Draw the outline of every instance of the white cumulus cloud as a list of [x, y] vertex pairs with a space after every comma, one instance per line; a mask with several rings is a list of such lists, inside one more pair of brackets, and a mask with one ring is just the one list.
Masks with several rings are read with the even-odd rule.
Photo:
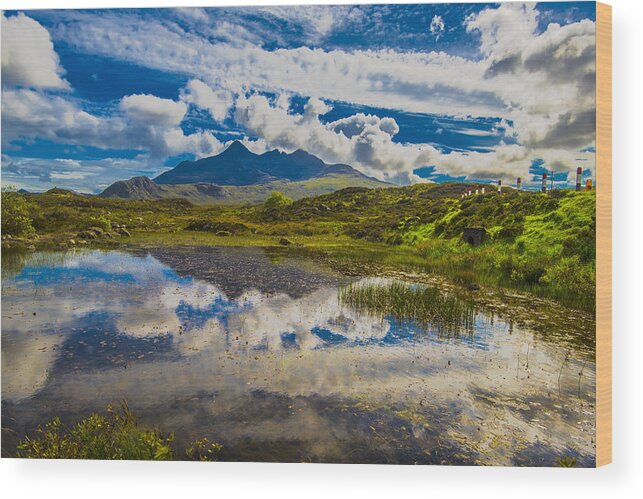
[[200, 80], [193, 79], [189, 81], [186, 87], [181, 94], [181, 99], [188, 104], [192, 104], [199, 108], [207, 110], [214, 119], [220, 122], [226, 119], [233, 102], [233, 94], [229, 90], [223, 89], [215, 90]]
[[139, 123], [162, 126], [175, 126], [180, 124], [187, 111], [187, 107], [185, 103], [161, 98], [147, 94], [137, 94], [123, 97], [120, 102], [120, 108], [133, 120]]
[[1, 53], [2, 85], [6, 87], [18, 87], [69, 89], [69, 83], [61, 77], [64, 73], [48, 31], [37, 22], [21, 13], [15, 16], [7, 17], [2, 12], [1, 17], [1, 40], [2, 44]]

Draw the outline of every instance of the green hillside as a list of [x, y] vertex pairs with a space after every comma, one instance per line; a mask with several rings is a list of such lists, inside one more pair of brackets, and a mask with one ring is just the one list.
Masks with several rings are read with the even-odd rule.
[[[422, 257], [422, 268], [449, 275], [464, 283], [486, 283], [531, 290], [579, 306], [593, 308], [595, 292], [595, 191], [581, 192], [558, 190], [548, 194], [507, 189], [501, 194], [494, 192], [460, 199], [465, 187], [460, 183], [447, 184], [426, 184], [397, 188], [372, 190], [351, 188], [318, 197], [299, 200], [283, 210], [276, 223], [301, 225], [304, 220], [309, 233], [334, 227], [335, 231], [356, 239], [404, 248], [411, 247]], [[480, 227], [486, 229], [486, 242], [478, 247], [471, 247], [461, 239], [465, 227]]]
[[264, 184], [241, 186], [225, 186], [228, 195], [226, 198], [217, 202], [217, 204], [238, 204], [247, 203], [251, 204], [260, 203], [266, 200], [272, 192], [279, 191], [293, 199], [318, 196], [351, 187], [372, 188], [380, 188], [391, 187], [391, 185], [363, 175], [345, 174], [329, 174], [325, 176], [302, 181], [275, 181]]
[[[67, 244], [82, 231], [92, 227], [101, 227], [106, 231], [125, 226], [133, 236], [125, 240], [116, 235], [89, 244], [197, 245], [281, 246], [322, 256], [352, 273], [358, 274], [373, 265], [444, 275], [466, 286], [485, 285], [513, 288], [552, 298], [570, 306], [592, 310], [595, 306], [595, 192], [556, 191], [546, 194], [508, 189], [501, 194], [494, 192], [462, 199], [460, 193], [474, 184], [449, 183], [382, 188], [351, 187], [316, 196], [292, 200], [310, 189], [331, 190], [340, 187], [342, 180], [331, 177], [304, 181], [296, 189], [293, 182], [268, 186], [239, 186], [232, 189], [226, 203], [199, 206], [184, 199], [147, 200], [121, 200], [79, 195], [59, 189], [42, 194], [3, 193], [2, 201], [3, 235], [14, 233], [14, 239], [2, 243], [7, 246], [23, 245]], [[486, 242], [473, 248], [462, 239], [463, 230], [469, 226], [486, 229]], [[237, 204], [239, 199], [265, 199], [278, 187], [285, 192], [278, 203]]]

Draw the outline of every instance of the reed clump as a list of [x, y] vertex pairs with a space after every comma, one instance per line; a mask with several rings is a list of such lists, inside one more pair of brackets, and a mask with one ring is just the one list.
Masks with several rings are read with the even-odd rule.
[[457, 337], [462, 334], [473, 334], [475, 325], [476, 311], [473, 302], [457, 298], [434, 287], [395, 281], [386, 282], [368, 281], [354, 283], [340, 289], [338, 298], [341, 304], [352, 307], [358, 311], [392, 319], [400, 323], [406, 323], [410, 322], [428, 330], [434, 330], [441, 336]]

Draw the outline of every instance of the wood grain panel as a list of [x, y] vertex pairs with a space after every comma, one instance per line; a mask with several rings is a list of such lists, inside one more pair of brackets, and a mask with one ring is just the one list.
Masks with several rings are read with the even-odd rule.
[[596, 96], [597, 105], [596, 124], [596, 177], [597, 199], [597, 255], [596, 284], [597, 288], [596, 355], [597, 374], [596, 413], [596, 423], [597, 467], [612, 462], [612, 352], [611, 335], [612, 313], [612, 196], [612, 28], [612, 7], [598, 2], [596, 8], [597, 79]]

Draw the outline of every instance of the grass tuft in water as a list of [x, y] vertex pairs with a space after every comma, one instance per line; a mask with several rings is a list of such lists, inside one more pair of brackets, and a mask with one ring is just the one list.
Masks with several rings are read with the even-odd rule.
[[440, 336], [457, 337], [462, 334], [473, 334], [474, 330], [476, 311], [473, 303], [442, 292], [438, 288], [395, 281], [383, 283], [374, 281], [369, 281], [365, 283], [355, 283], [340, 289], [338, 298], [341, 304], [352, 307], [358, 311], [377, 315], [383, 318], [390, 317], [399, 322], [412, 322], [424, 328], [436, 330]]

